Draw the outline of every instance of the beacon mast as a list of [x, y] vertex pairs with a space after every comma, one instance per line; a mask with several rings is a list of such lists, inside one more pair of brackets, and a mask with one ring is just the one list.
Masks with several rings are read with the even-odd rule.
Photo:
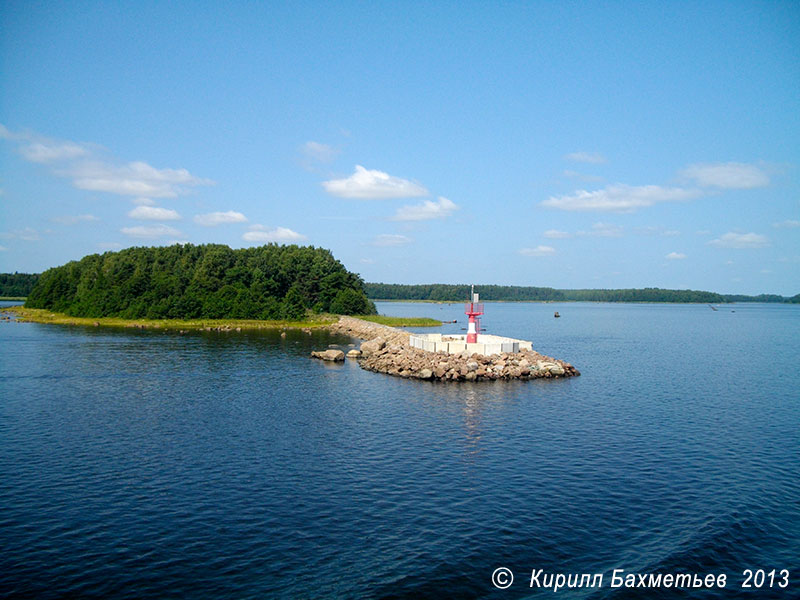
[[480, 330], [480, 321], [479, 316], [484, 313], [484, 308], [482, 303], [479, 303], [479, 295], [474, 292], [474, 285], [471, 286], [470, 300], [465, 307], [465, 313], [469, 318], [468, 329], [466, 339], [466, 344], [477, 343], [477, 337]]

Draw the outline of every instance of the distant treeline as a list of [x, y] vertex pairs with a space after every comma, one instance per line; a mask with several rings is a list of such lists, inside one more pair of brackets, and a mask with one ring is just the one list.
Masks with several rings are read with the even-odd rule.
[[[672, 290], [656, 288], [630, 289], [594, 289], [562, 290], [545, 287], [475, 285], [476, 289], [480, 294], [480, 299], [488, 301], [585, 301], [608, 302], [657, 302], [690, 303], [761, 302], [785, 302], [800, 303], [800, 294], [791, 298], [775, 295], [746, 296], [742, 295], [727, 295], [704, 291], [686, 290]], [[412, 300], [457, 302], [466, 301], [469, 297], [470, 285], [433, 284], [413, 285], [374, 283], [365, 283], [365, 289], [368, 297], [372, 299], [389, 300]]]
[[[147, 265], [157, 265], [161, 272], [150, 279], [154, 289], [135, 302], [122, 301], [120, 290], [108, 291], [109, 299], [98, 304], [104, 309], [116, 310], [118, 316], [135, 312], [140, 316], [160, 314], [176, 315], [186, 308], [185, 319], [190, 314], [206, 317], [220, 312], [217, 307], [231, 308], [233, 313], [271, 315], [263, 318], [282, 318], [286, 307], [283, 303], [293, 283], [302, 297], [302, 306], [313, 310], [354, 314], [371, 314], [374, 307], [371, 303], [365, 305], [357, 293], [346, 292], [347, 297], [332, 305], [341, 290], [330, 284], [333, 279], [322, 281], [328, 275], [354, 292], [365, 292], [368, 298], [387, 300], [415, 300], [461, 302], [468, 298], [470, 285], [432, 284], [411, 285], [374, 283], [363, 283], [358, 276], [348, 272], [327, 250], [305, 247], [272, 245], [245, 250], [254, 254], [245, 258], [237, 254], [245, 251], [216, 245], [194, 246], [188, 245], [166, 248], [135, 248], [116, 253], [105, 253], [102, 257], [120, 256], [109, 260], [104, 269], [114, 272], [130, 268], [121, 266], [133, 262], [138, 282]], [[562, 290], [546, 287], [478, 285], [481, 298], [488, 301], [569, 301], [718, 303], [737, 302], [800, 303], [800, 294], [791, 297], [769, 294], [753, 296], [689, 290], [670, 290], [655, 288], [631, 289], [596, 289]], [[42, 274], [8, 273], [0, 275], [0, 297], [28, 297]], [[187, 265], [214, 248], [224, 275], [215, 277], [221, 284], [213, 290], [214, 280], [205, 281], [205, 273], [187, 275]], [[278, 264], [288, 264], [301, 255], [296, 279], [292, 279], [287, 268]], [[219, 302], [203, 296], [198, 313], [197, 297], [210, 291], [224, 299]], [[165, 251], [171, 258], [157, 261], [150, 251]], [[122, 275], [112, 273], [112, 279], [125, 288]], [[99, 254], [69, 265], [96, 261]], [[145, 305], [155, 298], [162, 308]], [[227, 285], [237, 290], [231, 307], [232, 290]], [[240, 293], [242, 288], [248, 289], [250, 294]], [[207, 272], [214, 259], [209, 258]], [[137, 252], [137, 259], [127, 252]], [[47, 301], [55, 303], [55, 299], [49, 296]], [[98, 305], [97, 299], [90, 304]], [[113, 316], [109, 314], [90, 316]]]
[[200, 245], [185, 244], [166, 247], [140, 247], [94, 255], [45, 271], [27, 296], [26, 307], [43, 308], [73, 316], [92, 317], [151, 318], [280, 319], [301, 320], [308, 310], [341, 314], [375, 314], [374, 304], [366, 298], [361, 277], [349, 271], [324, 248], [270, 245], [234, 250], [227, 246], [214, 244]]
[[34, 287], [40, 276], [39, 274], [16, 273], [0, 273], [0, 297], [26, 297]]

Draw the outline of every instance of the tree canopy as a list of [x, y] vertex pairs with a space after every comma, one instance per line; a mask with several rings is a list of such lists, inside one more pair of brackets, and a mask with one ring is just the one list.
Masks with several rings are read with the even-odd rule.
[[39, 278], [39, 274], [14, 273], [0, 273], [0, 297], [26, 297], [34, 287]]
[[[557, 289], [544, 287], [483, 285], [476, 285], [476, 291], [480, 292], [481, 299], [489, 301], [584, 301], [607, 302], [661, 302], [694, 303], [757, 302], [797, 302], [798, 295], [791, 299], [776, 295], [763, 294], [758, 296], [727, 295], [704, 291], [690, 290], [673, 290], [657, 288], [623, 289]], [[388, 300], [417, 300], [457, 302], [466, 301], [469, 297], [470, 285], [435, 284], [413, 285], [374, 283], [365, 283], [365, 289], [368, 297], [373, 299]]]
[[28, 295], [25, 305], [82, 317], [171, 318], [302, 319], [308, 310], [346, 314], [375, 314], [375, 305], [366, 298], [361, 277], [350, 272], [327, 250], [321, 248], [271, 244], [259, 247], [236, 249], [217, 244], [195, 245], [176, 245], [166, 247], [139, 247], [91, 255], [44, 272]]

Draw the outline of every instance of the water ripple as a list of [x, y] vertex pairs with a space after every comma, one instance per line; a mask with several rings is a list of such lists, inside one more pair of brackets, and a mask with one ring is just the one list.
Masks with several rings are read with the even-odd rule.
[[[524, 580], [534, 567], [550, 572], [725, 572], [739, 579], [744, 568], [800, 568], [799, 378], [796, 370], [765, 378], [736, 348], [747, 347], [764, 356], [781, 355], [786, 364], [799, 364], [800, 312], [740, 309], [732, 316], [692, 307], [569, 305], [558, 309], [564, 317], [553, 324], [551, 305], [492, 305], [493, 321], [499, 329], [523, 322], [537, 323], [521, 336], [536, 339], [539, 350], [573, 361], [584, 374], [570, 381], [504, 382], [482, 385], [431, 385], [363, 372], [353, 362], [332, 366], [308, 359], [309, 350], [350, 341], [322, 333], [199, 333], [187, 335], [44, 327], [32, 324], [0, 327], [4, 351], [0, 356], [0, 597], [81, 597], [346, 598], [495, 597], [488, 576], [502, 564]], [[574, 597], [628, 597], [625, 591], [601, 589]], [[503, 597], [526, 597], [532, 591], [517, 583]], [[736, 590], [693, 597], [737, 597]], [[651, 597], [674, 597], [662, 590]]]

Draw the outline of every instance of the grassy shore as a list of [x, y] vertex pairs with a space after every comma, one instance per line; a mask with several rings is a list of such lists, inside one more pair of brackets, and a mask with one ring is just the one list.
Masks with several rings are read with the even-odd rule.
[[[172, 330], [227, 329], [255, 330], [260, 329], [313, 329], [325, 328], [339, 320], [336, 315], [314, 315], [303, 321], [269, 320], [223, 319], [126, 319], [110, 317], [93, 318], [87, 317], [76, 317], [41, 309], [26, 308], [22, 306], [12, 306], [1, 310], [14, 313], [18, 320], [40, 323], [52, 324], [125, 328], [136, 328]], [[363, 316], [358, 318], [395, 327], [440, 326], [441, 322], [431, 319], [372, 316]]]
[[18, 297], [4, 296], [0, 296], [0, 301], [25, 301], [27, 297]]
[[368, 321], [392, 327], [438, 327], [442, 325], [441, 321], [429, 318], [396, 317], [376, 315], [358, 315], [357, 318]]
[[234, 329], [239, 328], [243, 330], [266, 329], [281, 329], [324, 328], [337, 321], [337, 317], [333, 315], [317, 315], [303, 321], [229, 319], [127, 319], [109, 317], [94, 318], [80, 317], [75, 317], [42, 309], [35, 309], [15, 306], [2, 309], [16, 315], [19, 320], [40, 323], [70, 325], [95, 326], [126, 328], [147, 328], [171, 330], [196, 330], [208, 328], [217, 329]]

